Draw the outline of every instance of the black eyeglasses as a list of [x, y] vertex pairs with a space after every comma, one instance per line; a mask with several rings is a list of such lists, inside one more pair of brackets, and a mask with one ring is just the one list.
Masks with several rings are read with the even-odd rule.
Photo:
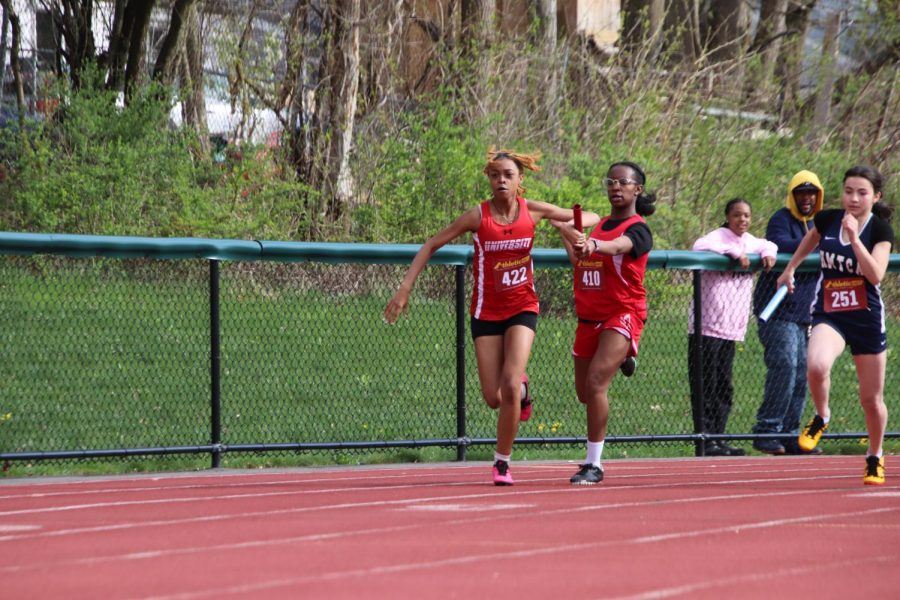
[[639, 182], [635, 180], [627, 178], [620, 178], [616, 179], [608, 178], [604, 178], [603, 183], [608, 187], [612, 187], [616, 182], [619, 186], [623, 187], [630, 184], [638, 184]]

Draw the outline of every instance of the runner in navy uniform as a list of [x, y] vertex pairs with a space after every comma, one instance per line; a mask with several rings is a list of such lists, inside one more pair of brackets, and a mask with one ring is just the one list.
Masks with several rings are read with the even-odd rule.
[[820, 272], [815, 301], [812, 307], [813, 327], [809, 343], [807, 375], [817, 413], [798, 437], [800, 449], [808, 451], [814, 449], [830, 421], [829, 397], [831, 368], [838, 356], [849, 346], [857, 371], [860, 402], [865, 414], [869, 443], [863, 480], [866, 485], [884, 484], [883, 438], [887, 422], [887, 410], [883, 400], [887, 345], [884, 306], [881, 295], [880, 284], [886, 272], [895, 235], [889, 223], [892, 210], [882, 199], [883, 176], [873, 168], [857, 165], [844, 174], [842, 200], [843, 209], [822, 211], [815, 216], [813, 228], [806, 235], [776, 284], [785, 284], [792, 293], [794, 271], [815, 246], [819, 246]]

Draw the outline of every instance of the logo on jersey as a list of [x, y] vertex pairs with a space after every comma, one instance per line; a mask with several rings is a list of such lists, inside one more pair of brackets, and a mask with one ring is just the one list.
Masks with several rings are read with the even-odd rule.
[[499, 261], [494, 265], [494, 269], [499, 271], [500, 270], [512, 269], [526, 265], [531, 261], [531, 256], [527, 256], [509, 260], [503, 261]]
[[586, 259], [578, 261], [577, 266], [583, 268], [602, 268], [604, 263], [602, 258], [597, 259]]
[[484, 247], [485, 252], [494, 252], [525, 249], [530, 249], [533, 240], [530, 236], [526, 238], [522, 238], [509, 240], [489, 241], [485, 242]]
[[841, 255], [834, 252], [820, 252], [820, 263], [822, 269], [828, 269], [842, 273], [849, 273], [862, 275], [861, 269], [857, 262], [852, 258]]

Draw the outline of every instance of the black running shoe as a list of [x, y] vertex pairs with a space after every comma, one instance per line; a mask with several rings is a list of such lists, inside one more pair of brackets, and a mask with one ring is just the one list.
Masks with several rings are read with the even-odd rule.
[[719, 442], [719, 446], [726, 456], [745, 456], [746, 453], [744, 449], [739, 447], [733, 446], [723, 441]]
[[637, 365], [637, 361], [634, 357], [629, 356], [625, 360], [620, 366], [620, 370], [625, 377], [631, 377], [634, 373], [636, 369]]
[[766, 454], [775, 455], [783, 455], [787, 453], [786, 446], [776, 439], [758, 439], [753, 441], [752, 445], [753, 449]]
[[602, 469], [592, 464], [588, 463], [580, 466], [579, 471], [569, 479], [571, 483], [577, 485], [593, 485], [602, 481], [603, 479], [604, 473]]
[[728, 451], [720, 445], [718, 441], [714, 440], [709, 440], [704, 443], [704, 456], [713, 457], [724, 456], [728, 456]]
[[823, 452], [822, 448], [818, 446], [809, 451], [805, 451], [800, 448], [796, 437], [782, 441], [785, 449], [785, 453], [788, 455], [821, 455]]

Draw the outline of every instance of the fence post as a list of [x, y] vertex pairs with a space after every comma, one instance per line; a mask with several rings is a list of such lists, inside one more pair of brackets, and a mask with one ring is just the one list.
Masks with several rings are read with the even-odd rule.
[[466, 445], [464, 441], [466, 434], [465, 370], [465, 279], [466, 265], [457, 265], [455, 269], [456, 293], [455, 305], [456, 321], [456, 341], [457, 345], [456, 354], [457, 422], [457, 461], [466, 461]]
[[[703, 383], [703, 374], [702, 353], [703, 349], [702, 332], [702, 287], [701, 282], [702, 270], [693, 270], [693, 310], [694, 316], [693, 329], [689, 351], [691, 359], [689, 363], [691, 366], [689, 374], [691, 385], [692, 412], [694, 429], [694, 433], [705, 433], [705, 429], [703, 416], [705, 411], [705, 393]], [[705, 456], [705, 443], [702, 439], [695, 442], [695, 456]]]
[[221, 442], [221, 409], [220, 382], [220, 332], [219, 279], [219, 261], [215, 259], [209, 259], [209, 295], [210, 317], [210, 362], [211, 422], [211, 443], [213, 447], [211, 454], [211, 468], [219, 468], [221, 460], [221, 451], [217, 448]]

